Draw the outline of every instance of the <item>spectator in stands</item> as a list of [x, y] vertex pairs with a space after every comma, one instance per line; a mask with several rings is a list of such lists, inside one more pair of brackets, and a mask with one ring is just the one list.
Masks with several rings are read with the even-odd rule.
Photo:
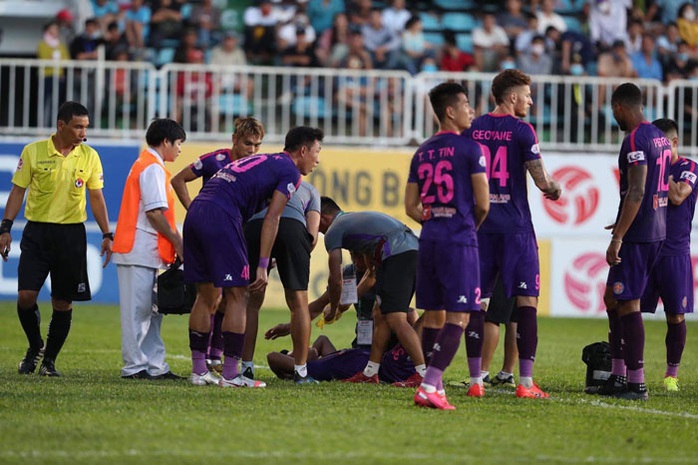
[[[127, 67], [121, 67], [109, 70], [109, 85], [106, 91], [108, 96], [113, 91], [116, 99], [115, 115], [118, 120], [125, 113], [130, 113], [132, 103], [134, 103], [137, 90], [137, 74], [134, 70]], [[112, 60], [124, 63], [124, 64], [131, 60], [127, 48], [116, 49], [113, 55]]]
[[214, 5], [212, 0], [202, 0], [202, 2], [193, 6], [189, 20], [190, 24], [198, 29], [198, 43], [200, 47], [207, 49], [221, 40], [221, 36], [220, 32], [221, 26], [221, 9]]
[[642, 35], [642, 41], [641, 50], [631, 55], [633, 67], [639, 78], [652, 79], [663, 81], [663, 72], [661, 64], [656, 56], [656, 44], [654, 36], [652, 34], [646, 33]]
[[396, 35], [400, 36], [405, 29], [406, 22], [413, 16], [405, 7], [405, 0], [391, 0], [390, 2], [391, 6], [383, 10], [382, 15], [382, 24]]
[[[243, 66], [247, 65], [246, 55], [239, 45], [239, 39], [237, 35], [234, 31], [227, 31], [223, 37], [221, 44], [213, 48], [211, 52], [210, 64], [228, 67]], [[237, 94], [242, 93], [243, 88], [248, 100], [252, 98], [254, 87], [253, 80], [245, 77], [240, 73], [227, 68], [221, 75], [221, 86], [222, 90]]]
[[546, 31], [547, 48], [550, 49], [553, 44], [556, 51], [553, 61], [553, 74], [570, 74], [570, 68], [573, 56], [577, 56], [585, 68], [595, 57], [594, 48], [586, 35], [577, 31], [569, 30], [561, 34], [555, 27], [551, 26]]
[[[588, 123], [584, 123], [591, 120], [591, 104], [592, 92], [583, 92], [584, 85], [576, 82], [571, 83], [559, 84], [558, 91], [558, 114], [563, 117], [557, 118], [557, 128], [561, 138], [566, 137], [563, 133], [565, 125], [565, 119], [569, 117], [569, 140], [572, 142], [577, 142], [584, 139], [584, 131], [579, 129], [585, 128]], [[587, 73], [580, 54], [573, 54], [570, 59], [569, 70], [565, 74], [577, 77], [585, 76]], [[599, 127], [603, 127], [603, 116], [599, 114]], [[580, 121], [584, 126], [580, 128]]]
[[181, 37], [181, 41], [175, 51], [173, 59], [173, 63], [189, 63], [189, 52], [192, 50], [197, 49], [198, 33], [196, 29], [192, 27], [187, 27], [184, 31]]
[[373, 8], [371, 0], [353, 0], [353, 5], [347, 10], [349, 13], [349, 17], [350, 27], [360, 29], [362, 27], [370, 24], [371, 13]]
[[247, 55], [247, 60], [253, 64], [271, 64], [272, 58], [276, 52], [276, 44], [275, 29], [279, 22], [279, 20], [272, 7], [270, 0], [260, 0], [257, 6], [251, 6], [246, 9], [244, 15], [245, 38], [244, 43], [244, 49]]
[[668, 59], [665, 71], [666, 82], [677, 79], [688, 79], [691, 72], [696, 62], [690, 58], [690, 46], [685, 41], [681, 41], [679, 45], [676, 53], [672, 53]]
[[124, 34], [120, 30], [117, 22], [113, 20], [107, 27], [104, 35], [105, 51], [105, 55], [108, 60], [115, 60], [117, 52], [120, 52], [122, 49], [128, 51], [128, 43]]
[[598, 58], [598, 75], [601, 77], [611, 77], [634, 78], [636, 75], [631, 61], [627, 54], [625, 44], [623, 40], [616, 40], [612, 45], [609, 51], [600, 54]]
[[317, 34], [321, 36], [326, 32], [331, 30], [335, 25], [337, 15], [345, 13], [345, 0], [309, 0], [307, 6], [307, 14], [311, 24]]
[[[205, 131], [211, 126], [200, 127], [199, 120], [203, 120], [205, 125], [209, 124], [213, 116], [209, 109], [211, 105], [211, 98], [213, 91], [213, 80], [211, 72], [194, 69], [179, 72], [177, 76], [176, 89], [176, 99], [175, 112], [177, 121], [181, 121], [183, 125], [188, 127], [193, 131]], [[187, 64], [200, 65], [205, 64], [205, 56], [203, 50], [196, 48], [187, 50]], [[203, 112], [203, 117], [198, 116]]]
[[405, 25], [405, 29], [402, 35], [402, 57], [401, 61], [407, 70], [413, 75], [418, 73], [425, 58], [434, 56], [433, 49], [433, 45], [427, 42], [423, 34], [422, 23], [419, 17], [415, 16], [409, 19]]
[[395, 69], [397, 65], [401, 43], [400, 37], [382, 24], [382, 19], [381, 10], [376, 8], [372, 10], [369, 24], [363, 26], [361, 30], [363, 37], [364, 45], [371, 55], [373, 66], [379, 69]]
[[[532, 40], [529, 52], [519, 55], [517, 62], [517, 67], [523, 72], [530, 75], [547, 75], [551, 74], [553, 65], [552, 58], [545, 48], [545, 37], [541, 35], [537, 35]], [[534, 90], [534, 86], [531, 86], [532, 93]]]
[[631, 0], [592, 0], [592, 4], [589, 14], [589, 32], [591, 41], [595, 44], [599, 53], [608, 50], [615, 41], [619, 40], [624, 41], [627, 36], [627, 11], [631, 6]]
[[686, 41], [693, 51], [695, 52], [698, 46], [698, 20], [696, 16], [695, 8], [692, 2], [686, 2], [679, 8], [679, 18], [677, 19], [677, 23], [682, 40]]
[[[649, 3], [644, 19], [648, 22], [657, 21], [663, 24], [668, 24], [672, 22], [676, 22], [679, 16], [679, 9], [685, 2], [685, 0], [654, 0]], [[661, 15], [657, 14], [661, 11]]]
[[642, 21], [635, 19], [630, 19], [628, 26], [628, 33], [625, 41], [628, 54], [631, 56], [637, 52], [640, 52], [642, 48], [643, 38], [645, 31], [644, 26]]
[[150, 26], [151, 12], [150, 8], [144, 4], [144, 0], [132, 0], [130, 7], [125, 13], [124, 17], [125, 25], [125, 32], [127, 41], [132, 53], [139, 57], [144, 56], [144, 49], [148, 39]]
[[657, 50], [660, 61], [661, 61], [665, 67], [668, 64], [672, 54], [676, 53], [682, 40], [676, 22], [671, 22], [666, 24], [664, 32], [657, 40]]
[[[357, 122], [358, 132], [356, 135], [365, 136], [367, 132], [367, 121], [368, 105], [373, 104], [372, 99], [369, 103], [369, 78], [365, 76], [352, 75], [350, 76], [338, 76], [336, 88], [337, 88], [336, 99], [340, 108], [350, 111]], [[353, 71], [368, 70], [372, 69], [372, 61], [370, 56], [366, 51], [363, 44], [363, 34], [356, 32], [351, 33], [349, 52], [347, 56], [339, 65], [343, 68], [348, 69]]]
[[514, 55], [517, 56], [520, 54], [528, 52], [533, 37], [538, 34], [538, 17], [534, 14], [527, 14], [527, 27], [518, 34], [514, 43]]
[[528, 22], [527, 16], [522, 12], [522, 0], [506, 0], [505, 7], [505, 11], [498, 14], [496, 18], [497, 24], [505, 30], [510, 40], [511, 47], [513, 48], [517, 36], [527, 28]]
[[[65, 101], [65, 72], [62, 67], [50, 65], [40, 69], [41, 76], [43, 76], [44, 94], [43, 119], [42, 123], [46, 127], [50, 127], [55, 124], [58, 108], [61, 103]], [[58, 25], [54, 20], [44, 26], [44, 32], [42, 40], [39, 42], [37, 50], [37, 58], [43, 60], [52, 60], [56, 63], [62, 60], [66, 60], [70, 59], [69, 51], [65, 43], [61, 39]]]
[[100, 28], [99, 23], [94, 17], [85, 21], [85, 25], [84, 32], [75, 38], [70, 45], [70, 54], [72, 59], [77, 60], [96, 60], [98, 57], [98, 47], [104, 43]]
[[306, 39], [306, 28], [302, 27], [298, 27], [296, 30], [296, 37], [295, 44], [289, 47], [282, 52], [281, 61], [283, 65], [293, 67], [314, 67], [318, 65], [318, 62], [311, 42]]
[[68, 44], [72, 43], [73, 39], [75, 38], [76, 32], [75, 33], [74, 14], [68, 9], [66, 8], [61, 10], [56, 14], [55, 21], [57, 23], [59, 30], [59, 34], [63, 43]]
[[347, 55], [349, 47], [349, 27], [348, 16], [344, 13], [339, 13], [335, 15], [332, 28], [324, 31], [317, 42], [316, 55], [321, 65], [327, 67], [337, 67], [343, 58]]
[[112, 0], [93, 0], [92, 3], [94, 16], [99, 22], [101, 30], [106, 33], [108, 26], [113, 22], [120, 20], [123, 16], [117, 4]]
[[161, 0], [153, 3], [150, 24], [149, 45], [156, 49], [162, 49], [164, 41], [179, 39], [182, 31], [182, 23], [181, 4], [172, 0]]
[[466, 71], [476, 71], [477, 67], [475, 62], [475, 58], [470, 54], [459, 49], [457, 45], [456, 35], [454, 31], [448, 30], [444, 32], [444, 44], [441, 51], [441, 60], [439, 66], [440, 70], [445, 71], [457, 72]]
[[297, 30], [302, 29], [304, 30], [304, 40], [312, 44], [316, 41], [317, 35], [308, 18], [304, 13], [297, 13], [289, 23], [282, 26], [278, 29], [277, 38], [277, 49], [283, 52], [285, 50], [296, 45], [297, 37]]
[[540, 8], [536, 14], [538, 18], [538, 34], [543, 35], [549, 26], [553, 26], [561, 32], [565, 32], [567, 29], [567, 25], [563, 17], [554, 11], [555, 5], [555, 0], [541, 0]]
[[492, 13], [484, 13], [482, 21], [482, 26], [474, 29], [472, 35], [475, 61], [478, 68], [484, 72], [493, 72], [498, 70], [501, 59], [508, 54], [509, 48], [509, 39], [504, 29], [496, 24], [496, 16]]

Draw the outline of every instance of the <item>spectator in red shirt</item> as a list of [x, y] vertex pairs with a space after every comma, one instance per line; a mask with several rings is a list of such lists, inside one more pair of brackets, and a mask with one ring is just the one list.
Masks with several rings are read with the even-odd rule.
[[445, 71], [459, 72], [462, 71], [472, 71], [476, 70], [474, 56], [463, 51], [458, 48], [456, 41], [455, 33], [452, 31], [447, 31], [443, 33], [445, 41], [442, 50], [442, 56], [440, 64], [440, 70]]

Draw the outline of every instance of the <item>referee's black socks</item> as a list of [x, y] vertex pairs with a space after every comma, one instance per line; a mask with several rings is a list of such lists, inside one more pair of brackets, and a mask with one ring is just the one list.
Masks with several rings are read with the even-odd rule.
[[54, 308], [51, 322], [50, 322], [47, 336], [46, 347], [44, 358], [54, 361], [59, 353], [67, 337], [70, 330], [72, 318], [72, 309], [65, 311], [59, 311]]
[[43, 341], [41, 337], [40, 322], [41, 321], [39, 309], [37, 304], [35, 304], [29, 308], [22, 308], [17, 304], [17, 313], [22, 327], [26, 335], [30, 347], [34, 352], [38, 353], [43, 346]]

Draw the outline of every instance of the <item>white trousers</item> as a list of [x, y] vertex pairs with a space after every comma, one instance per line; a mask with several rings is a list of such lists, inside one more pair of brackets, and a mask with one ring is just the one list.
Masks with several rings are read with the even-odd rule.
[[121, 376], [128, 376], [146, 369], [150, 375], [156, 376], [167, 372], [171, 369], [165, 361], [165, 347], [160, 333], [163, 315], [154, 312], [153, 303], [154, 293], [153, 289], [158, 269], [132, 265], [117, 265], [119, 288], [122, 337], [122, 354], [124, 365], [121, 371]]

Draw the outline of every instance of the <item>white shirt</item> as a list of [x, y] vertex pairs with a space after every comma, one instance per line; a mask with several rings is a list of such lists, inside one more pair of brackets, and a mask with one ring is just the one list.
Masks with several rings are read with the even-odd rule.
[[[296, 31], [296, 26], [292, 22], [281, 27], [278, 31], [278, 38], [286, 43], [288, 48], [289, 47], [296, 45], [297, 40]], [[305, 27], [305, 41], [312, 44], [316, 38], [316, 33], [314, 29], [311, 25]]]
[[390, 30], [399, 35], [404, 30], [406, 22], [411, 18], [411, 14], [407, 9], [397, 10], [391, 7], [386, 9], [382, 13], [382, 24]]
[[505, 31], [502, 27], [495, 25], [489, 34], [481, 27], [474, 29], [472, 33], [473, 44], [480, 47], [487, 48], [497, 45], [502, 45], [506, 46], [509, 45], [509, 38]]
[[[159, 255], [157, 232], [150, 223], [146, 215], [147, 211], [163, 208], [168, 209], [166, 186], [166, 175], [162, 164], [154, 163], [145, 168], [139, 175], [139, 186], [141, 194], [139, 205], [134, 243], [130, 253], [114, 253], [112, 259], [116, 265], [136, 265], [151, 268], [166, 268]], [[162, 163], [163, 159], [153, 148], [147, 148], [149, 152], [155, 155]]]
[[611, 44], [616, 40], [625, 40], [627, 36], [627, 9], [631, 7], [631, 0], [610, 0], [610, 13], [606, 15], [600, 12], [598, 8], [593, 4], [589, 16], [589, 34], [593, 43], [601, 41], [607, 44]]
[[262, 14], [260, 8], [256, 7], [248, 7], [245, 11], [243, 21], [246, 26], [273, 26], [279, 23], [279, 18], [274, 9], [273, 8], [269, 15], [265, 16]]
[[536, 15], [538, 19], [538, 34], [544, 35], [548, 27], [551, 26], [555, 27], [560, 33], [566, 32], [567, 28], [567, 25], [563, 18], [557, 13], [553, 13], [549, 16], [545, 15], [542, 11], [538, 11]]

